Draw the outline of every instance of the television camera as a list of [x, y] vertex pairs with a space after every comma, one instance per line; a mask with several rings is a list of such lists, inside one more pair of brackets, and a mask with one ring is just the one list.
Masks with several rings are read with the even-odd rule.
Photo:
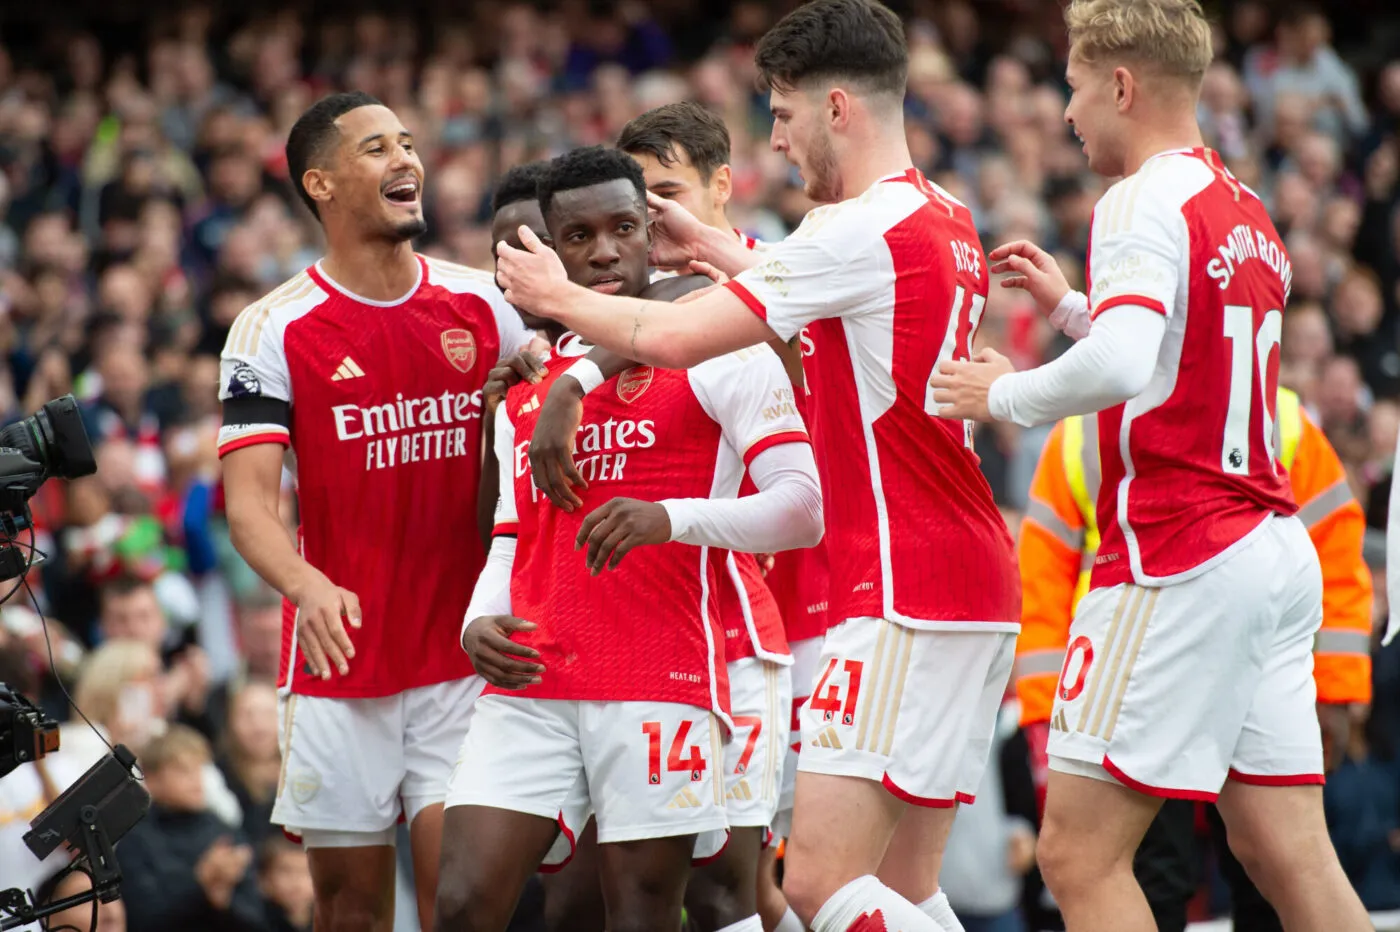
[[[18, 888], [0, 891], [0, 932], [29, 924], [44, 917], [93, 900], [109, 902], [119, 896], [120, 874], [112, 847], [149, 810], [149, 795], [134, 775], [135, 757], [125, 746], [118, 745], [32, 820], [23, 840], [35, 857], [42, 860], [65, 843], [75, 852], [94, 882], [91, 890], [46, 905], [35, 904], [29, 892]], [[67, 394], [44, 405], [38, 413], [0, 430], [0, 581], [23, 578], [34, 562], [33, 528], [28, 501], [48, 477], [77, 478], [95, 473], [95, 459], [75, 398]], [[0, 681], [0, 780], [22, 764], [33, 762], [59, 749], [59, 726], [28, 699]], [[21, 531], [30, 531], [30, 544], [21, 544], [16, 539]]]

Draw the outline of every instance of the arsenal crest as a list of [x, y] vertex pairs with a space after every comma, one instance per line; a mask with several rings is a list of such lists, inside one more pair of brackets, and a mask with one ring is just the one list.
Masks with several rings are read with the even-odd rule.
[[620, 400], [629, 404], [635, 402], [649, 387], [653, 378], [653, 368], [649, 366], [637, 366], [623, 372], [618, 378], [617, 387], [617, 393]]
[[442, 332], [441, 341], [444, 353], [449, 363], [455, 368], [464, 373], [469, 373], [473, 368], [476, 361], [477, 351], [474, 337], [469, 331], [462, 329], [450, 329]]

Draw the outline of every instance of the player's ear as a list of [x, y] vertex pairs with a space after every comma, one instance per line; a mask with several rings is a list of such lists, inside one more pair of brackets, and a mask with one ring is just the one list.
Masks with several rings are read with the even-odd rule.
[[1129, 70], [1123, 67], [1114, 68], [1112, 77], [1115, 101], [1118, 110], [1122, 112], [1131, 106], [1137, 89], [1134, 76]]
[[732, 196], [732, 169], [727, 163], [718, 167], [712, 174], [711, 185], [716, 206], [724, 207]]
[[836, 129], [844, 128], [850, 117], [851, 99], [846, 90], [836, 86], [829, 91], [826, 102], [826, 113], [830, 127]]
[[321, 169], [308, 168], [303, 175], [302, 184], [309, 197], [319, 204], [323, 204], [333, 199], [333, 181], [329, 172]]

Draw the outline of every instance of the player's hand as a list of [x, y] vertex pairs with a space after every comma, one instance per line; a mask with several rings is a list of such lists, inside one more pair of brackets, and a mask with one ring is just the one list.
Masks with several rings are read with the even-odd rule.
[[1001, 287], [1026, 291], [1036, 303], [1041, 312], [1047, 316], [1055, 310], [1070, 288], [1055, 259], [1047, 252], [1029, 241], [1019, 240], [998, 247], [988, 254], [989, 270], [992, 274], [1012, 273], [1011, 277], [1001, 280]]
[[762, 577], [766, 577], [771, 573], [775, 566], [775, 555], [770, 553], [756, 555], [756, 560]]
[[540, 657], [537, 650], [511, 641], [511, 635], [518, 631], [535, 630], [536, 624], [511, 616], [483, 616], [473, 620], [464, 630], [461, 639], [462, 647], [469, 656], [475, 670], [492, 685], [503, 689], [518, 690], [541, 682], [544, 665], [532, 661]]
[[509, 389], [522, 381], [539, 384], [546, 372], [543, 362], [531, 352], [523, 350], [501, 362], [489, 371], [483, 390], [483, 404], [488, 412], [494, 412], [504, 398]]
[[666, 270], [687, 270], [693, 260], [701, 260], [700, 245], [708, 228], [677, 202], [647, 192], [651, 240], [649, 260], [655, 268]]
[[928, 383], [935, 389], [934, 402], [940, 406], [937, 412], [939, 416], [952, 419], [993, 421], [988, 406], [988, 397], [991, 385], [999, 377], [1014, 372], [1014, 367], [1007, 358], [990, 349], [981, 349], [972, 359], [964, 361], [947, 360], [940, 364]]
[[570, 513], [583, 504], [581, 498], [574, 492], [574, 488], [585, 489], [589, 486], [577, 470], [573, 455], [575, 439], [584, 413], [584, 398], [581, 385], [572, 376], [563, 375], [551, 386], [541, 407], [528, 451], [533, 480], [537, 488], [556, 506]]
[[355, 650], [345, 627], [346, 621], [357, 630], [362, 624], [360, 605], [354, 593], [335, 585], [322, 574], [317, 573], [310, 583], [298, 592], [288, 594], [290, 599], [297, 607], [297, 642], [313, 674], [325, 680], [330, 679], [333, 667], [343, 676], [349, 673], [348, 661], [354, 658]]
[[587, 545], [586, 562], [592, 574], [596, 576], [605, 568], [614, 569], [631, 549], [641, 545], [667, 543], [671, 538], [672, 530], [669, 515], [661, 504], [620, 497], [611, 500], [593, 511], [585, 517], [576, 539], [576, 550]]
[[568, 284], [567, 274], [557, 254], [540, 240], [528, 227], [522, 225], [519, 230], [520, 240], [525, 249], [517, 249], [502, 241], [496, 244], [497, 257], [496, 276], [504, 291], [504, 295], [508, 303], [541, 317], [554, 317], [554, 301], [561, 287]]

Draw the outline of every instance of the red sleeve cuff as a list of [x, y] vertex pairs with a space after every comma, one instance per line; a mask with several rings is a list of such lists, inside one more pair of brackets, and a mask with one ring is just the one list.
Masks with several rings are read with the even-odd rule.
[[754, 443], [745, 451], [743, 459], [746, 469], [755, 458], [770, 448], [788, 443], [810, 443], [810, 439], [806, 431], [794, 430], [787, 430], [765, 436]]
[[1143, 307], [1161, 314], [1165, 317], [1167, 313], [1165, 306], [1158, 300], [1141, 295], [1124, 294], [1112, 296], [1099, 303], [1091, 312], [1091, 321], [1104, 311], [1116, 307], [1126, 305], [1134, 305]]
[[519, 526], [519, 522], [503, 522], [495, 525], [492, 532], [492, 537], [501, 536], [518, 536]]
[[741, 299], [748, 308], [762, 320], [767, 321], [767, 315], [765, 306], [749, 289], [737, 280], [732, 279], [724, 286]]
[[251, 446], [270, 443], [279, 445], [285, 448], [290, 446], [290, 438], [286, 432], [260, 432], [236, 437], [219, 446], [218, 453], [220, 458], [236, 450]]

